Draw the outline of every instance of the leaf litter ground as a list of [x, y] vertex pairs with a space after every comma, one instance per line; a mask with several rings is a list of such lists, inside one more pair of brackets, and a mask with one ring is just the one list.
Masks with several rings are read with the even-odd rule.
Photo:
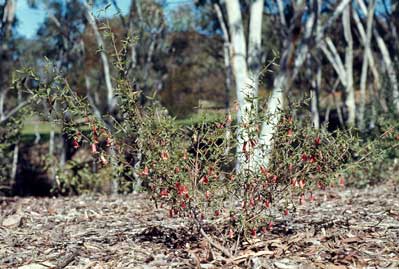
[[[388, 182], [381, 186], [364, 189], [334, 189], [316, 195], [316, 201], [298, 207], [296, 212], [276, 219], [274, 229], [265, 235], [245, 241], [241, 240], [239, 245], [232, 249], [232, 257], [225, 257], [222, 252], [215, 248], [202, 236], [191, 228], [183, 219], [169, 218], [166, 209], [156, 209], [146, 196], [142, 194], [133, 196], [90, 196], [47, 198], [0, 198], [0, 268], [40, 269], [47, 268], [283, 268], [399, 268], [399, 186]], [[213, 243], [226, 245], [227, 238], [210, 225], [206, 230]]]

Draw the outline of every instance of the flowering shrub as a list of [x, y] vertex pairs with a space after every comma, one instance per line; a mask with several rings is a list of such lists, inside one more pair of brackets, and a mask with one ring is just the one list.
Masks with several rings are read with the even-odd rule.
[[[54, 81], [40, 84], [47, 86], [37, 89], [36, 95], [51, 98], [53, 104], [64, 104], [64, 110], [49, 109], [53, 118], [63, 122], [62, 126], [70, 141], [69, 146], [76, 150], [84, 148], [91, 153], [95, 168], [87, 164], [77, 173], [64, 173], [68, 169], [74, 169], [78, 163], [71, 161], [63, 168], [58, 171], [57, 183], [64, 193], [69, 187], [78, 192], [97, 188], [105, 183], [98, 178], [109, 178], [117, 192], [133, 191], [142, 188], [148, 192], [157, 205], [167, 209], [171, 218], [177, 216], [190, 218], [199, 226], [210, 221], [215, 222], [227, 220], [224, 230], [225, 235], [232, 238], [242, 233], [247, 236], [255, 236], [262, 232], [267, 232], [273, 228], [273, 220], [278, 214], [287, 215], [295, 211], [297, 205], [312, 202], [314, 198], [313, 191], [326, 188], [331, 183], [345, 185], [345, 181], [340, 172], [347, 168], [352, 155], [351, 145], [355, 144], [356, 139], [346, 132], [328, 133], [325, 129], [315, 130], [310, 123], [310, 119], [299, 122], [286, 111], [281, 111], [274, 136], [269, 165], [251, 166], [251, 153], [259, 147], [256, 134], [250, 134], [251, 139], [244, 142], [242, 150], [243, 158], [238, 158], [236, 151], [237, 145], [236, 133], [243, 128], [233, 122], [231, 116], [212, 122], [203, 121], [189, 126], [180, 126], [162, 108], [155, 100], [148, 100], [146, 105], [141, 105], [139, 101], [141, 93], [133, 89], [130, 82], [124, 79], [117, 80], [116, 91], [118, 110], [112, 115], [95, 115], [86, 100], [78, 96], [63, 79], [55, 76]], [[264, 119], [260, 118], [252, 121], [250, 126], [244, 126], [253, 133]], [[245, 160], [238, 171], [235, 167], [235, 159]], [[69, 114], [68, 121], [64, 121], [66, 110]]]
[[[58, 176], [59, 186], [63, 188], [73, 188], [78, 191], [86, 190], [99, 178], [109, 177], [113, 190], [119, 192], [136, 191], [141, 188], [147, 191], [157, 205], [166, 208], [169, 212], [170, 217], [186, 217], [192, 220], [200, 227], [205, 223], [210, 222], [227, 224], [223, 229], [225, 236], [232, 238], [242, 235], [255, 236], [273, 229], [273, 219], [280, 214], [287, 215], [295, 211], [297, 205], [312, 202], [314, 198], [313, 191], [319, 189], [324, 189], [331, 184], [345, 185], [345, 178], [342, 173], [350, 164], [353, 153], [352, 145], [356, 144], [357, 138], [346, 132], [329, 133], [324, 129], [316, 130], [311, 126], [310, 119], [299, 121], [293, 119], [287, 111], [281, 111], [277, 115], [280, 119], [274, 129], [273, 144], [270, 161], [267, 166], [261, 163], [254, 165], [252, 152], [260, 149], [257, 132], [265, 118], [255, 118], [244, 126], [237, 126], [228, 114], [224, 120], [206, 121], [183, 127], [177, 124], [156, 101], [148, 98], [145, 105], [140, 104], [141, 92], [133, 89], [133, 83], [124, 78], [116, 79], [115, 95], [118, 106], [116, 111], [102, 116], [92, 112], [92, 108], [86, 99], [79, 97], [63, 78], [54, 75], [52, 80], [44, 83], [34, 92], [36, 96], [51, 100], [49, 109], [53, 119], [62, 121], [62, 130], [69, 139], [69, 146], [76, 150], [83, 147], [91, 152], [95, 168], [85, 165], [82, 173], [69, 174], [64, 172], [68, 165], [62, 169]], [[237, 134], [243, 130], [248, 133], [241, 150], [237, 150], [238, 145], [237, 136], [243, 139], [245, 135]], [[52, 109], [56, 104], [62, 104], [63, 110]], [[235, 165], [236, 159], [242, 160], [239, 170]], [[68, 113], [68, 121], [64, 120]], [[99, 184], [94, 183], [96, 189]]]

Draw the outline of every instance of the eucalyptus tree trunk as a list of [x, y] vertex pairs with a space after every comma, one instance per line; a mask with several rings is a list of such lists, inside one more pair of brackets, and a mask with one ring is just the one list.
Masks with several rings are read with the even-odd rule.
[[319, 102], [319, 96], [321, 85], [321, 79], [322, 73], [321, 66], [320, 63], [317, 67], [316, 79], [313, 79], [312, 88], [310, 92], [311, 96], [311, 112], [313, 125], [315, 129], [319, 129], [320, 127], [320, 123]]
[[[367, 51], [368, 66], [369, 66], [374, 79], [373, 82], [373, 87], [375, 92], [378, 93], [380, 89], [380, 75], [375, 62], [375, 56], [373, 52], [370, 48], [370, 45]], [[357, 28], [361, 38], [361, 42], [364, 47], [366, 46], [367, 40], [367, 34], [365, 29], [356, 11], [357, 10], [353, 10], [353, 17]], [[388, 112], [388, 108], [384, 98], [379, 98], [379, 101], [382, 108], [384, 112]]]
[[254, 95], [254, 90], [248, 86], [249, 77], [246, 59], [247, 55], [246, 52], [247, 48], [239, 0], [226, 0], [227, 18], [229, 27], [232, 52], [232, 69], [235, 80], [235, 87], [239, 106], [237, 114], [237, 122], [238, 126], [237, 135], [237, 169], [240, 169], [245, 160], [244, 151], [243, 147], [249, 138], [248, 130], [244, 127], [250, 123], [250, 116], [253, 112], [250, 99], [253, 99]]
[[352, 127], [355, 125], [356, 114], [356, 110], [355, 95], [353, 84], [353, 41], [351, 29], [351, 5], [348, 5], [343, 12], [342, 19], [343, 26], [344, 30], [344, 35], [346, 43], [345, 54], [346, 79], [345, 99], [344, 102], [347, 109], [347, 117], [346, 122], [347, 126]]
[[[100, 54], [103, 66], [104, 76], [107, 92], [106, 96], [107, 112], [113, 113], [116, 104], [114, 96], [114, 92], [111, 80], [111, 76], [108, 58], [107, 54], [105, 50], [105, 44], [97, 26], [96, 20], [91, 12], [91, 9], [86, 0], [83, 0], [83, 5], [85, 9], [85, 14], [86, 18], [94, 33], [96, 40], [98, 46], [100, 50]], [[117, 168], [117, 162], [116, 153], [113, 145], [108, 148], [108, 153], [110, 157], [110, 163], [112, 167], [112, 171], [113, 175], [111, 189], [112, 194], [117, 194], [119, 187], [119, 185], [116, 174]], [[101, 119], [108, 128], [112, 129], [112, 124], [109, 122], [107, 122], [101, 118]]]
[[[254, 96], [257, 97], [259, 88], [259, 77], [261, 69], [261, 56], [262, 26], [263, 14], [264, 4], [264, 0], [256, 0], [251, 3], [250, 9], [249, 35], [248, 42], [249, 42], [248, 49], [248, 60], [249, 80], [251, 84], [250, 87], [252, 87]], [[255, 108], [257, 111], [257, 99], [252, 100], [255, 104]]]
[[98, 48], [99, 47], [101, 59], [102, 60], [104, 76], [107, 92], [106, 96], [107, 104], [107, 108], [108, 112], [112, 112], [114, 110], [115, 104], [113, 88], [111, 80], [110, 68], [107, 54], [105, 50], [105, 45], [102, 37], [100, 33], [95, 19], [91, 11], [91, 7], [89, 5], [86, 0], [83, 0], [82, 2], [85, 9], [85, 14], [86, 18], [94, 33], [96, 40]]
[[[392, 89], [392, 98], [395, 111], [399, 114], [399, 86], [394, 65], [390, 54], [387, 46], [385, 42], [379, 33], [376, 27], [374, 25], [373, 29], [373, 33], [382, 56], [388, 75]], [[357, 0], [358, 3], [361, 10], [364, 14], [367, 14], [367, 8], [363, 0]]]
[[364, 43], [364, 52], [362, 69], [361, 73], [360, 86], [360, 102], [358, 118], [359, 120], [358, 124], [361, 131], [365, 131], [364, 130], [366, 126], [365, 117], [366, 95], [366, 89], [368, 65], [369, 59], [368, 61], [368, 56], [370, 53], [370, 45], [372, 34], [372, 29], [376, 0], [371, 0], [369, 4], [369, 8], [367, 16], [367, 28], [366, 39]]

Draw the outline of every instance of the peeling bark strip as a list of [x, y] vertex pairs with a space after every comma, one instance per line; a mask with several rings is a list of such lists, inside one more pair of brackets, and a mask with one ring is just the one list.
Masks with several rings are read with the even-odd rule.
[[90, 25], [95, 35], [96, 41], [98, 46], [100, 50], [101, 59], [103, 64], [104, 75], [107, 91], [107, 106], [108, 112], [112, 112], [114, 108], [115, 104], [113, 89], [111, 80], [111, 76], [110, 71], [108, 59], [105, 49], [105, 45], [101, 35], [99, 31], [94, 17], [92, 13], [91, 12], [91, 8], [88, 4], [86, 0], [82, 1], [85, 11], [86, 18]]

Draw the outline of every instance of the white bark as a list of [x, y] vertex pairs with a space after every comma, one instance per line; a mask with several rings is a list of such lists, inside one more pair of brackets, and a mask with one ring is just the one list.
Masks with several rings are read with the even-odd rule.
[[365, 117], [366, 95], [366, 88], [368, 68], [368, 55], [370, 55], [370, 45], [372, 34], [372, 28], [376, 1], [371, 0], [370, 5], [367, 17], [367, 30], [366, 39], [364, 43], [364, 53], [362, 69], [361, 73], [360, 88], [360, 95], [359, 118], [359, 128], [362, 132], [364, 130], [366, 125], [365, 121]]
[[345, 51], [346, 80], [345, 99], [345, 103], [347, 110], [347, 118], [346, 122], [348, 126], [354, 126], [355, 122], [356, 115], [356, 111], [355, 96], [353, 84], [353, 40], [351, 30], [351, 26], [350, 22], [351, 16], [351, 7], [352, 6], [348, 5], [343, 12], [342, 19], [344, 31], [344, 35], [346, 43], [347, 43]]
[[286, 27], [287, 25], [287, 24], [284, 13], [284, 8], [283, 1], [281, 0], [277, 0], [278, 9], [279, 13], [280, 21], [283, 27]]
[[313, 125], [315, 129], [319, 129], [320, 127], [320, 123], [319, 104], [319, 95], [321, 84], [321, 77], [322, 73], [320, 64], [317, 68], [316, 78], [312, 86], [311, 95], [311, 109], [312, 119]]
[[[262, 29], [263, 12], [264, 4], [264, 0], [256, 0], [251, 3], [250, 10], [249, 36], [248, 53], [248, 60], [249, 80], [251, 83], [250, 87], [253, 89], [253, 95], [258, 97], [259, 78], [261, 67], [261, 51]], [[257, 111], [257, 99], [252, 101], [256, 103], [255, 108]]]
[[[323, 41], [320, 45], [320, 47], [322, 51], [338, 75], [339, 78], [342, 84], [342, 85], [346, 86], [347, 82], [346, 73], [346, 71], [341, 59], [340, 55], [339, 55], [337, 50], [331, 39], [332, 38], [326, 37], [325, 44]], [[328, 44], [328, 47], [325, 45]]]
[[[374, 86], [377, 91], [380, 87], [380, 77], [379, 72], [376, 66], [375, 59], [375, 57], [371, 49], [368, 49], [367, 57], [369, 66], [374, 78]], [[367, 36], [366, 32], [356, 11], [354, 9], [353, 13], [353, 17], [360, 35], [362, 44], [364, 47], [367, 41]]]
[[[373, 33], [377, 42], [380, 51], [387, 70], [388, 76], [389, 79], [391, 84], [392, 90], [392, 97], [394, 106], [396, 113], [399, 113], [399, 87], [397, 79], [394, 65], [390, 54], [386, 44], [382, 37], [380, 35], [376, 27], [373, 27]], [[367, 8], [363, 0], [357, 0], [358, 3], [361, 10], [364, 14], [367, 14]]]
[[253, 112], [253, 109], [251, 100], [254, 96], [254, 92], [252, 88], [247, 85], [249, 81], [247, 64], [246, 59], [246, 43], [242, 19], [240, 8], [240, 4], [238, 0], [226, 0], [227, 18], [230, 32], [230, 36], [232, 52], [232, 67], [235, 80], [236, 90], [239, 107], [237, 114], [237, 121], [238, 125], [237, 136], [237, 169], [240, 169], [240, 167], [245, 160], [245, 157], [243, 153], [243, 145], [249, 138], [248, 130], [247, 128], [250, 121], [250, 117]]
[[100, 51], [101, 58], [103, 66], [104, 76], [106, 86], [107, 90], [107, 107], [109, 112], [113, 111], [115, 105], [115, 101], [114, 97], [113, 88], [111, 80], [110, 68], [109, 66], [108, 57], [105, 50], [105, 45], [102, 37], [97, 26], [95, 19], [92, 13], [91, 14], [91, 9], [86, 0], [83, 0], [82, 2], [85, 9], [85, 14], [86, 18], [90, 25], [94, 33], [98, 47], [99, 47]]

